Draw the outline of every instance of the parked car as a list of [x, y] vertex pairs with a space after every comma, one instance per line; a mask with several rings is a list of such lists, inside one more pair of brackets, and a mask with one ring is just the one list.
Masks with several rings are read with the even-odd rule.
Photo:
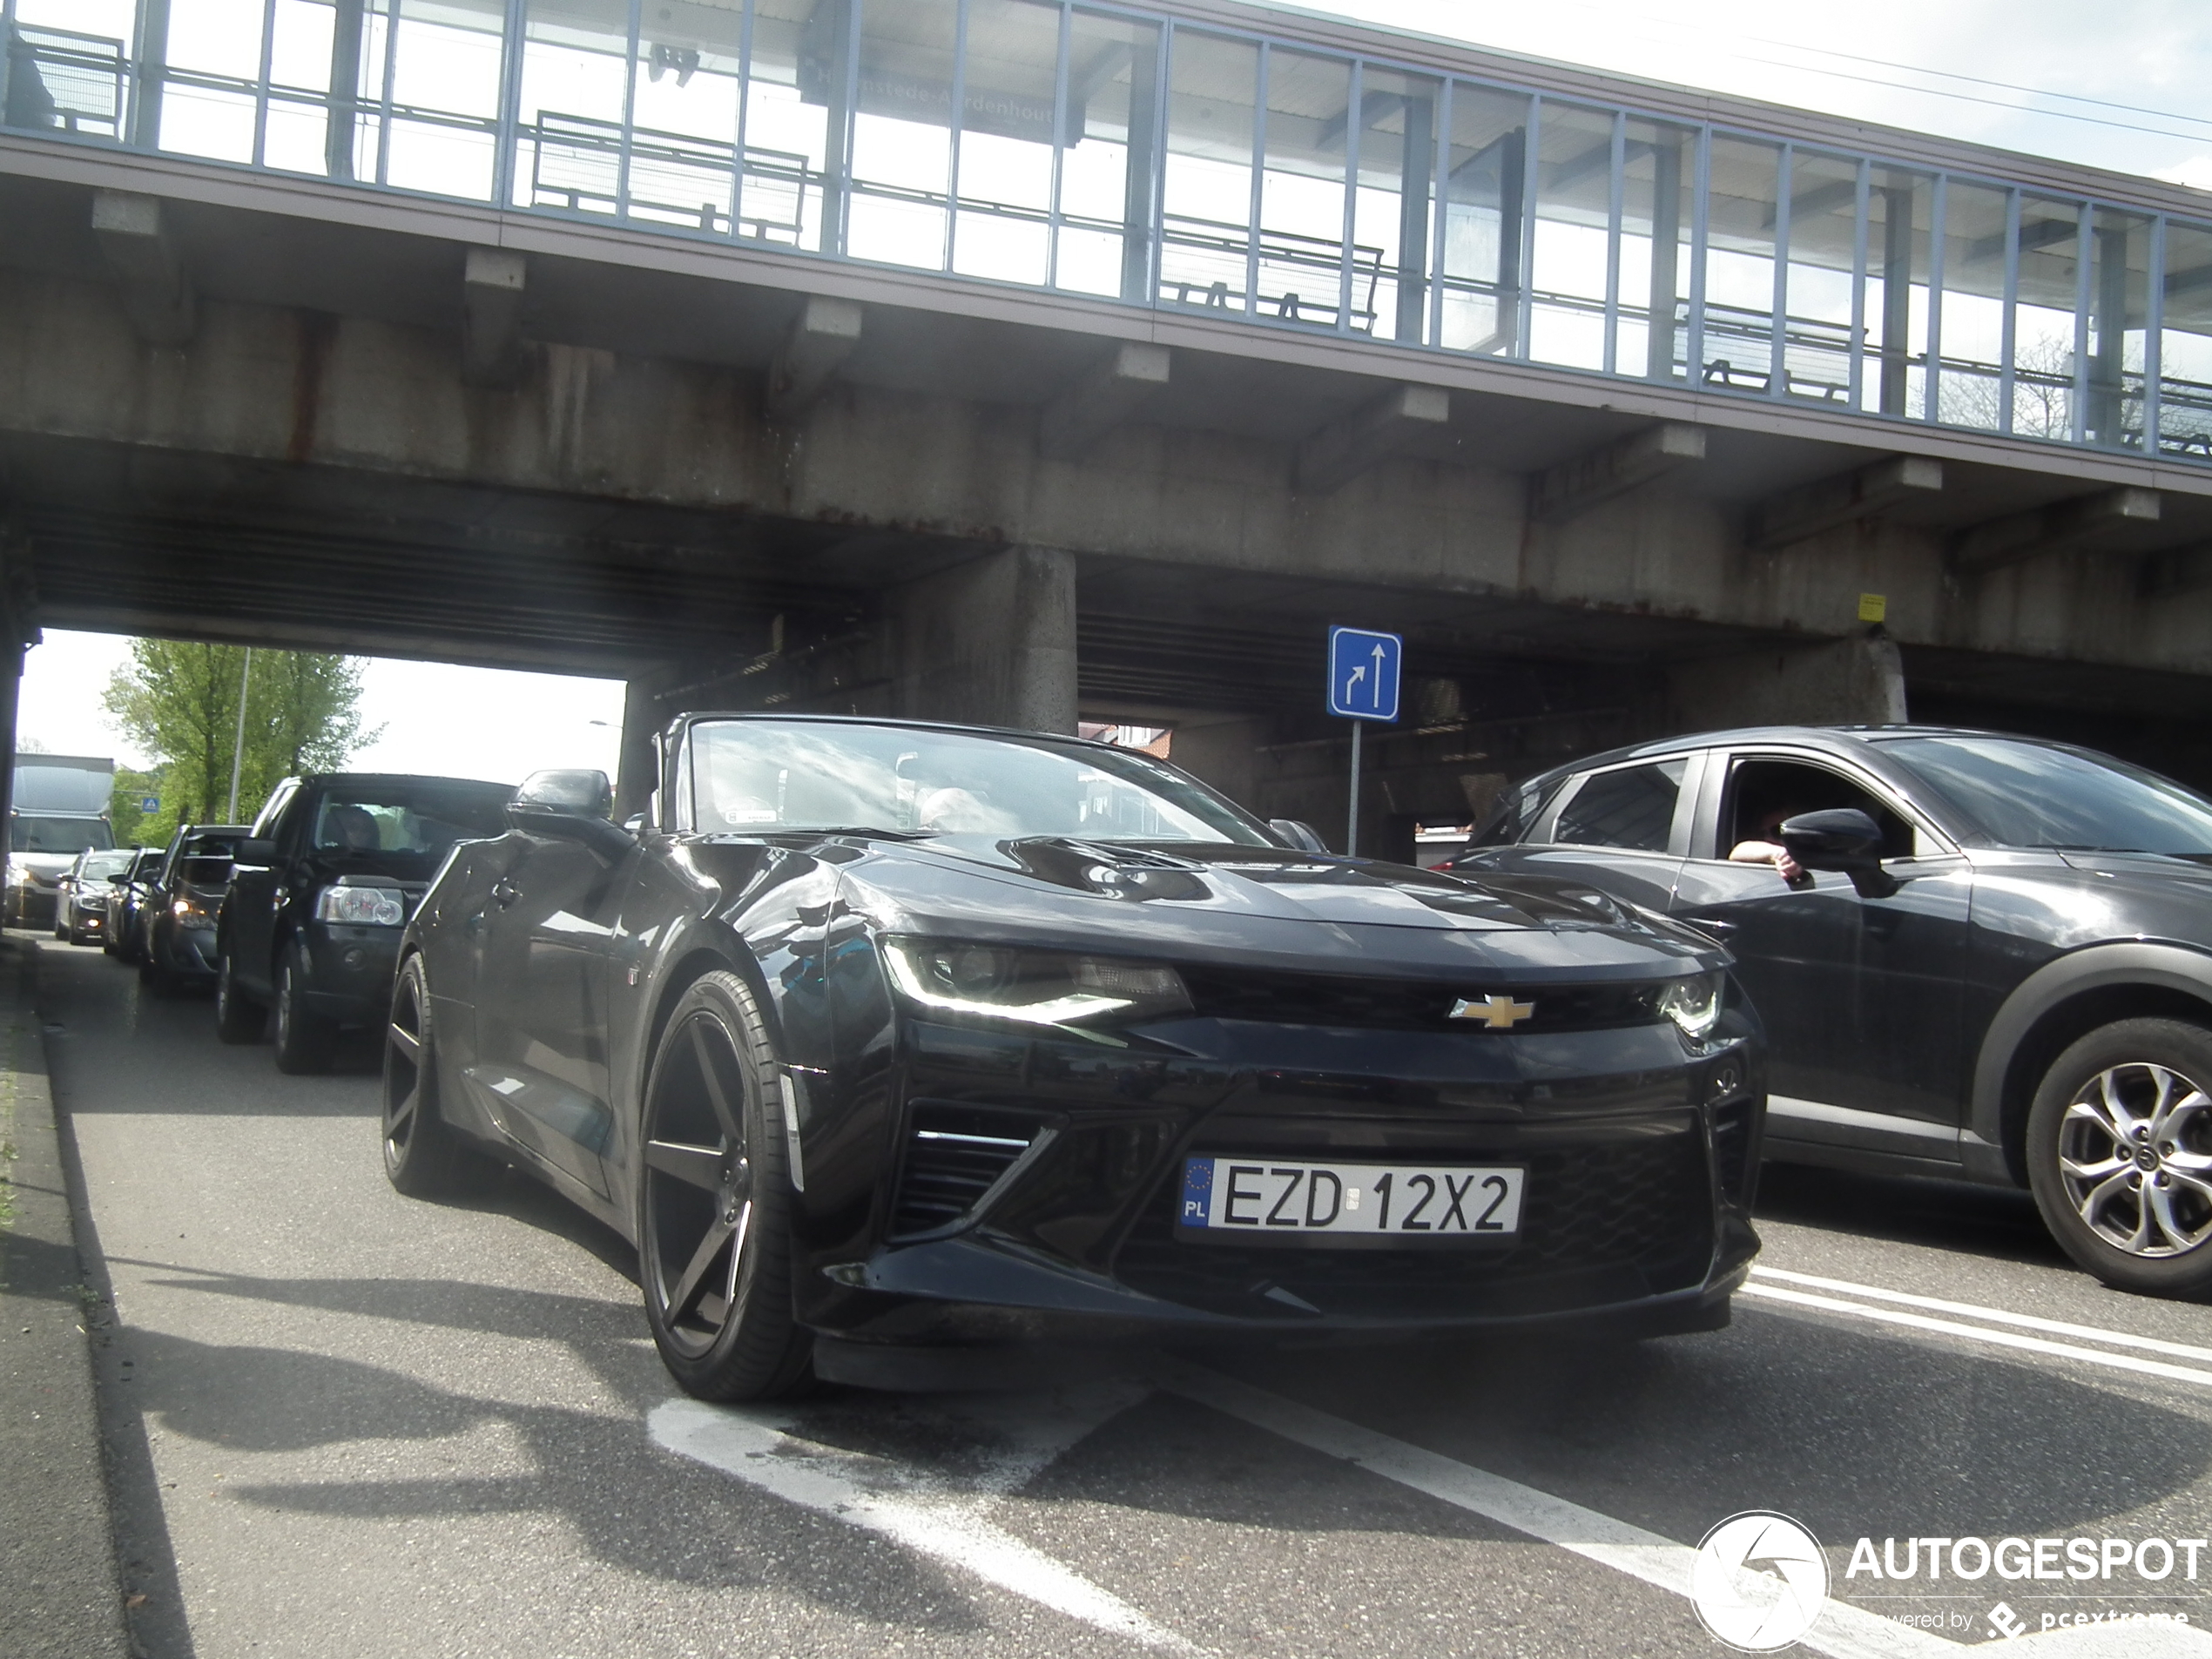
[[[1528, 779], [1511, 793], [1455, 868], [1476, 875], [1556, 874], [1695, 926], [1728, 945], [1770, 1033], [1773, 1081], [1765, 1152], [1770, 1158], [2027, 1186], [2056, 1238], [2081, 1266], [2117, 1287], [2179, 1296], [2212, 1290], [2212, 801], [2159, 775], [2084, 748], [1973, 731], [1905, 726], [1856, 729], [1784, 727], [1701, 734], [1617, 751]], [[1730, 860], [1740, 844], [1778, 839], [1808, 873], [1786, 882], [1772, 864]]]
[[1038, 734], [830, 717], [686, 715], [670, 727], [657, 807], [627, 829], [609, 822], [604, 774], [538, 773], [507, 811], [508, 833], [457, 847], [406, 929], [385, 1049], [384, 1154], [390, 1180], [410, 1194], [451, 1190], [509, 1159], [636, 1243], [649, 1329], [677, 1382], [705, 1399], [769, 1398], [819, 1376], [893, 1383], [1003, 1343], [1231, 1336], [1258, 1344], [1609, 1318], [1634, 1332], [1717, 1327], [1757, 1247], [1746, 1207], [1764, 1087], [1757, 1028], [1710, 941], [1590, 891], [1536, 878], [1462, 879], [1311, 852], [1174, 768], [1137, 751]]
[[236, 867], [220, 909], [216, 940], [218, 1031], [226, 1042], [258, 1042], [274, 1015], [276, 1062], [285, 1072], [314, 1072], [328, 1066], [345, 1028], [382, 1024], [388, 1009], [401, 926], [455, 841], [503, 833], [511, 785], [403, 774], [314, 774], [281, 783], [237, 850]]
[[139, 909], [140, 934], [138, 958], [142, 980], [158, 992], [213, 981], [216, 920], [232, 871], [235, 847], [246, 831], [244, 826], [188, 825], [177, 829], [158, 865], [147, 879], [145, 896]]
[[165, 847], [138, 848], [123, 874], [111, 884], [107, 899], [107, 919], [103, 949], [126, 963], [138, 961], [142, 939], [141, 914], [149, 887], [165, 855]]
[[112, 884], [129, 870], [137, 849], [87, 849], [80, 853], [57, 885], [54, 937], [80, 945], [105, 938], [108, 900]]

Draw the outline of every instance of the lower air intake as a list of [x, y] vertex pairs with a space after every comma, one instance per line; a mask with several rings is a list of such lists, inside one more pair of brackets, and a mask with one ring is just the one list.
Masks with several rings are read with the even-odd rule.
[[1032, 1145], [1042, 1128], [1035, 1119], [1010, 1113], [924, 1104], [913, 1109], [894, 1206], [892, 1237], [904, 1238], [947, 1230], [968, 1217]]

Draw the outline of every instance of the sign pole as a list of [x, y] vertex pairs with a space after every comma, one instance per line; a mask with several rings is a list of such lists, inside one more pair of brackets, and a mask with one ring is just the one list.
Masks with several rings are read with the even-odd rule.
[[1352, 725], [1349, 806], [1346, 843], [1348, 858], [1359, 855], [1359, 825], [1362, 732], [1365, 721], [1354, 720]]

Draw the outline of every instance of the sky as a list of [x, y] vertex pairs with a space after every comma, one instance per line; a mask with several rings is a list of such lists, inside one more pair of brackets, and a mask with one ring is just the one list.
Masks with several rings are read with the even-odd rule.
[[[1744, 96], [2212, 189], [2212, 0], [1851, 0], [1851, 3], [1778, 5], [1765, 0], [1343, 0], [1299, 8], [1651, 79]], [[353, 760], [357, 767], [517, 780], [539, 766], [613, 766], [623, 700], [620, 682], [375, 659], [367, 670], [366, 723], [383, 732]], [[51, 750], [138, 760], [102, 714], [101, 696], [126, 646], [119, 637], [53, 632], [27, 655], [19, 721], [23, 736]]]

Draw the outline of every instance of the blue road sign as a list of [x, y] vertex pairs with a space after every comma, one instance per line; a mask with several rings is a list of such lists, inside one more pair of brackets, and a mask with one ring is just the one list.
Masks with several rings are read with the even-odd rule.
[[1402, 638], [1394, 634], [1337, 625], [1330, 631], [1328, 707], [1332, 715], [1361, 720], [1394, 723], [1399, 718]]
[[139, 804], [140, 809], [143, 813], [151, 813], [158, 812], [160, 806], [159, 798], [152, 796], [145, 796], [141, 798]]

